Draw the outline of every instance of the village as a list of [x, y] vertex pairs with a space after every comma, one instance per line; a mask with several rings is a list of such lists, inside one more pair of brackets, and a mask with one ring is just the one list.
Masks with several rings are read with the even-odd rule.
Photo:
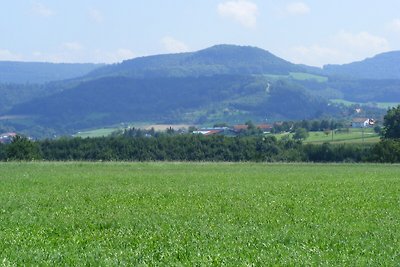
[[300, 128], [303, 128], [307, 131], [315, 132], [320, 131], [338, 131], [344, 129], [351, 129], [349, 128], [357, 129], [372, 128], [376, 126], [376, 122], [375, 119], [369, 118], [354, 118], [350, 123], [346, 123], [323, 120], [321, 121], [307, 121], [305, 120], [297, 122], [284, 121], [282, 122], [275, 122], [272, 124], [262, 123], [264, 124], [253, 124], [250, 120], [244, 124], [241, 124], [230, 126], [226, 124], [217, 124], [212, 127], [201, 128], [190, 131], [194, 134], [200, 134], [206, 136], [217, 135], [232, 136], [262, 134], [274, 134], [292, 132]]

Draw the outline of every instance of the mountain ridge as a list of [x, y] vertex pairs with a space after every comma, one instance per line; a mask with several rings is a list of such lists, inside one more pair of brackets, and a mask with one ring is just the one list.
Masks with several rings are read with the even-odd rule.
[[38, 62], [3, 61], [0, 61], [0, 83], [16, 83], [20, 84], [27, 83], [38, 83], [40, 84], [55, 81], [77, 78], [83, 76], [104, 65], [105, 64], [79, 63], [60, 63]]
[[[5, 96], [5, 102], [0, 102], [0, 117], [25, 117], [25, 122], [16, 121], [5, 122], [17, 129], [29, 129], [36, 127], [46, 132], [50, 129], [56, 129], [63, 133], [94, 127], [136, 122], [187, 123], [199, 124], [221, 122], [242, 123], [250, 119], [257, 121], [272, 120], [293, 120], [327, 118], [348, 116], [351, 112], [346, 107], [329, 103], [329, 99], [340, 99], [363, 102], [400, 102], [400, 80], [373, 80], [344, 77], [336, 74], [326, 75], [323, 69], [291, 63], [265, 50], [249, 46], [219, 45], [195, 52], [149, 56], [127, 60], [119, 64], [107, 65], [96, 69], [82, 77], [46, 84], [37, 88], [27, 85], [15, 89], [27, 93], [31, 88], [42, 95], [26, 95], [23, 102], [18, 99], [19, 93], [7, 85], [0, 86], [0, 95]], [[394, 54], [388, 54], [383, 57], [379, 55], [372, 61], [363, 62], [361, 66], [378, 62], [385, 63], [385, 57], [390, 57]]]
[[342, 77], [365, 79], [400, 79], [400, 51], [390, 51], [388, 52], [381, 53], [369, 58], [363, 60], [341, 65], [335, 64], [329, 64], [324, 66], [322, 71], [325, 75], [344, 76]]
[[142, 57], [126, 60], [121, 63], [111, 65], [95, 70], [87, 75], [87, 77], [94, 78], [109, 76], [127, 76], [139, 78], [140, 77], [151, 77], [170, 76], [174, 77], [193, 76], [204, 76], [230, 74], [261, 74], [265, 73], [278, 74], [288, 74], [289, 72], [306, 71], [304, 67], [297, 65], [278, 57], [267, 51], [260, 48], [249, 46], [223, 45], [215, 45], [215, 46], [194, 52], [157, 55]]

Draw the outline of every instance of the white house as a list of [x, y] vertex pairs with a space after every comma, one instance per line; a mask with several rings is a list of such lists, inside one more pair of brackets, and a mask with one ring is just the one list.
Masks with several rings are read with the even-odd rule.
[[374, 119], [368, 118], [354, 118], [351, 124], [352, 128], [361, 128], [372, 127], [375, 123]]

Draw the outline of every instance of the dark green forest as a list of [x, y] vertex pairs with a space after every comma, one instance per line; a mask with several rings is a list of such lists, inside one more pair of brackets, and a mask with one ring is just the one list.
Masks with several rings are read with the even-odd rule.
[[374, 145], [352, 144], [331, 144], [327, 143], [320, 145], [303, 144], [299, 141], [288, 139], [278, 140], [273, 137], [233, 137], [217, 136], [207, 137], [196, 135], [166, 135], [155, 137], [126, 137], [122, 136], [97, 138], [63, 138], [56, 140], [49, 140], [34, 142], [21, 138], [8, 145], [0, 144], [0, 160], [6, 161], [11, 160], [80, 161], [227, 161], [232, 162], [245, 161], [268, 162], [387, 162], [391, 163], [400, 162], [400, 141], [391, 139], [384, 140]]

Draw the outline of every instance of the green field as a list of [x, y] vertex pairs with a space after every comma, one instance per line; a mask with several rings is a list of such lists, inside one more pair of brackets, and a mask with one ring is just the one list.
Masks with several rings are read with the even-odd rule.
[[[379, 134], [375, 133], [372, 128], [364, 128], [364, 134], [362, 129], [355, 128], [351, 128], [347, 131], [343, 130], [342, 132], [338, 131], [334, 132], [332, 137], [332, 132], [326, 133], [322, 131], [313, 132], [309, 132], [309, 137], [302, 142], [306, 143], [317, 144], [321, 144], [327, 142], [334, 144], [351, 143], [376, 143], [380, 141], [380, 137]], [[274, 134], [279, 139], [280, 139], [286, 136], [292, 137], [294, 135], [291, 133], [283, 133], [279, 134]]]
[[396, 102], [364, 102], [366, 103], [360, 102], [355, 102], [349, 101], [342, 99], [331, 99], [330, 101], [334, 103], [346, 105], [345, 106], [359, 105], [363, 105], [371, 107], [376, 107], [384, 109], [388, 109], [393, 107], [397, 107], [400, 103]]
[[358, 129], [349, 129], [349, 132], [343, 131], [345, 132], [334, 132], [332, 137], [332, 132], [328, 135], [323, 132], [310, 132], [308, 137], [305, 141], [305, 143], [317, 143], [315, 144], [327, 142], [334, 143], [375, 143], [379, 142], [380, 138], [379, 134], [375, 133], [372, 128], [368, 128], [364, 129], [364, 134], [362, 129]]
[[93, 130], [79, 132], [73, 136], [75, 137], [80, 137], [84, 138], [89, 137], [103, 137], [107, 136], [120, 129], [118, 128], [102, 128]]
[[328, 81], [328, 78], [324, 76], [316, 75], [307, 73], [297, 72], [292, 72], [287, 75], [283, 75], [269, 74], [263, 76], [273, 80], [289, 79], [300, 80], [300, 81], [307, 80], [313, 80], [317, 82], [323, 83]]
[[208, 265], [221, 266], [271, 265], [286, 266], [311, 265], [340, 266], [363, 266], [367, 265], [394, 266], [400, 262], [400, 165], [347, 165], [343, 164], [321, 165], [304, 164], [156, 163], [0, 163], [0, 261], [3, 266], [38, 265], [122, 265], [183, 266]]

